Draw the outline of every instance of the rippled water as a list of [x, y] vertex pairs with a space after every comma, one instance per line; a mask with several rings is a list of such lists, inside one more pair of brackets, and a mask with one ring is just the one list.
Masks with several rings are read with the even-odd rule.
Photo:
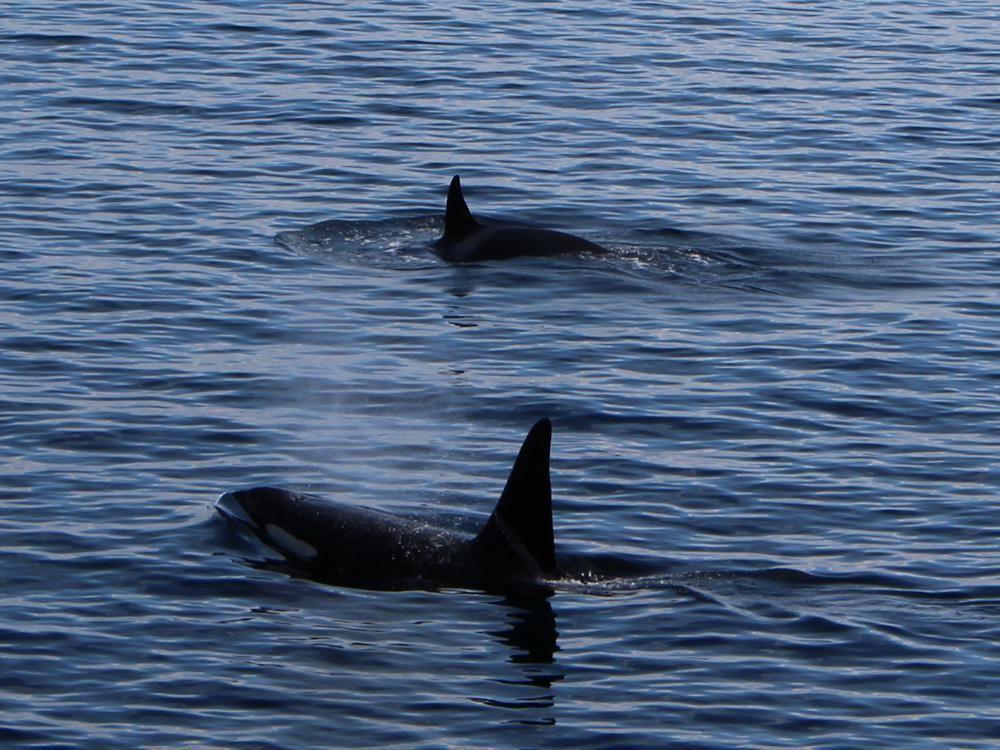
[[[998, 516], [1000, 117], [1000, 20], [988, 4], [965, 2], [774, 4], [435, 4], [81, 3], [6, 3], [0, 34], [5, 106], [0, 115], [0, 498], [0, 741], [15, 746], [135, 747], [144, 746], [989, 747], [1000, 737], [1000, 554]], [[656, 574], [560, 584], [551, 598], [505, 598], [473, 591], [377, 592], [327, 586], [270, 569], [210, 508], [220, 491], [259, 483], [282, 484], [474, 531], [492, 508], [524, 432], [541, 415], [554, 419], [553, 478], [557, 552], [610, 567], [646, 566]], [[611, 247], [610, 255], [447, 266], [425, 250], [438, 231], [449, 177], [460, 171], [473, 212], [569, 230]]]

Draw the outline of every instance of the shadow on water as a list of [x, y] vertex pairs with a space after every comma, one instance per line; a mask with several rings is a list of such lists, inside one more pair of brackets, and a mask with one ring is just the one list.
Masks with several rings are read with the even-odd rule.
[[[551, 586], [542, 584], [506, 587], [502, 589], [485, 591], [505, 610], [506, 627], [485, 630], [485, 633], [510, 650], [509, 662], [516, 664], [537, 665], [552, 665], [559, 647], [556, 620], [550, 601], [555, 592]], [[310, 581], [333, 587], [343, 587], [373, 591], [397, 591], [398, 587], [379, 588], [357, 584], [296, 566], [281, 558], [271, 557], [268, 550], [227, 525], [220, 532], [229, 546], [253, 549], [258, 556], [251, 557], [241, 554], [234, 559], [253, 569], [282, 575], [299, 580]], [[533, 674], [526, 684], [547, 687], [562, 678], [561, 673]], [[428, 584], [409, 586], [402, 590], [441, 591], [440, 587]]]
[[[500, 597], [497, 603], [506, 609], [507, 627], [486, 632], [500, 643], [511, 648], [510, 662], [521, 664], [552, 664], [559, 649], [555, 615], [549, 601], [555, 591], [547, 586], [530, 586], [506, 591], [487, 591], [486, 593]], [[329, 586], [356, 588], [334, 578], [316, 575], [298, 568], [283, 560], [241, 557], [239, 561], [257, 570], [283, 574], [291, 578], [312, 581]], [[411, 590], [439, 591], [434, 586], [418, 587]], [[387, 591], [396, 589], [364, 588], [371, 591]]]
[[[490, 639], [500, 647], [513, 671], [499, 668], [499, 663], [490, 668], [487, 680], [496, 687], [485, 692], [480, 689], [466, 697], [473, 702], [509, 713], [502, 723], [517, 725], [552, 725], [556, 719], [549, 713], [556, 705], [555, 685], [564, 679], [566, 673], [558, 664], [556, 656], [560, 649], [556, 617], [551, 601], [555, 589], [546, 585], [535, 585], [499, 591], [474, 592], [474, 598], [487, 605], [485, 620], [474, 626], [485, 638]], [[268, 550], [226, 524], [216, 527], [220, 545], [231, 550], [219, 554], [252, 569], [338, 588], [374, 591], [382, 590], [351, 586], [297, 567], [282, 558], [271, 557]], [[473, 592], [455, 589], [447, 589], [456, 596], [466, 595], [465, 603]], [[451, 628], [445, 614], [440, 620], [441, 627]], [[414, 590], [439, 591], [435, 587], [426, 586]], [[430, 611], [427, 604], [420, 604], [422, 613]]]
[[[494, 695], [469, 695], [471, 701], [493, 708], [526, 712], [524, 718], [509, 718], [503, 723], [529, 725], [550, 725], [555, 723], [555, 718], [544, 713], [555, 707], [556, 699], [553, 686], [565, 678], [565, 672], [558, 666], [556, 655], [559, 650], [556, 618], [550, 600], [554, 592], [551, 588], [538, 586], [489, 596], [486, 600], [497, 607], [497, 622], [483, 625], [481, 632], [505, 649], [508, 655], [506, 661], [517, 669], [515, 674], [503, 676], [499, 672], [489, 679], [498, 687]], [[310, 575], [280, 560], [241, 558], [242, 562], [257, 570], [281, 573], [293, 578], [316, 581], [328, 585], [340, 585]]]
[[[509, 594], [497, 603], [505, 609], [506, 626], [502, 628], [484, 632], [509, 650], [508, 662], [521, 668], [520, 678], [494, 678], [499, 685], [513, 687], [516, 692], [499, 697], [474, 697], [473, 701], [495, 708], [536, 711], [555, 708], [553, 685], [565, 678], [565, 674], [557, 665], [555, 656], [559, 649], [555, 615], [549, 600], [552, 592], [535, 591]], [[556, 719], [531, 713], [529, 718], [507, 720], [512, 724], [554, 724]]]
[[[475, 600], [487, 604], [472, 627], [499, 647], [512, 671], [498, 661], [487, 664], [487, 689], [479, 682], [466, 699], [502, 712], [507, 725], [554, 725], [557, 702], [556, 687], [567, 675], [558, 658], [560, 635], [553, 603], [565, 596], [571, 612], [580, 597], [636, 598], [643, 602], [667, 596], [672, 602], [660, 606], [677, 607], [679, 630], [673, 636], [654, 623], [634, 623], [635, 637], [690, 639], [683, 622], [696, 622], [737, 632], [751, 631], [781, 647], [805, 653], [822, 652], [833, 657], [838, 648], [850, 646], [849, 653], [886, 655], [901, 659], [932, 657], [938, 642], [951, 628], [983, 628], [982, 622], [993, 622], [1000, 602], [1000, 588], [994, 584], [942, 589], [939, 581], [914, 576], [863, 571], [812, 573], [788, 567], [697, 569], [674, 562], [608, 554], [559, 556], [566, 578], [547, 585], [517, 587], [502, 591], [446, 590], [460, 608]], [[236, 559], [256, 569], [341, 587], [344, 583], [316, 578], [282, 560], [240, 557]], [[226, 535], [246, 551], [247, 538], [226, 526]], [[448, 615], [431, 617], [444, 628], [451, 628]], [[419, 599], [416, 604], [422, 613], [431, 605]], [[406, 616], [395, 627], [407, 629]], [[394, 609], [392, 601], [380, 603]]]
[[[490, 632], [499, 642], [511, 648], [512, 652], [510, 662], [522, 664], [552, 664], [559, 649], [555, 615], [550, 602], [551, 592], [544, 591], [507, 594], [500, 603], [509, 609], [506, 616], [508, 621], [506, 628]], [[543, 685], [547, 687], [556, 680], [561, 679], [561, 675], [550, 675]], [[539, 684], [536, 679], [532, 684]]]
[[[635, 288], [651, 292], [663, 284], [700, 289], [735, 290], [753, 294], [796, 296], [823, 287], [861, 289], [919, 285], [922, 281], [911, 268], [900, 268], [893, 257], [831, 246], [828, 241], [786, 247], [711, 233], [665, 227], [611, 228], [589, 236], [609, 251], [603, 255], [559, 256], [558, 261], [581, 272], [602, 274], [601, 288]], [[414, 271], [450, 267], [454, 273], [448, 291], [457, 298], [471, 294], [483, 277], [474, 270], [486, 266], [496, 267], [496, 261], [451, 266], [432, 253], [431, 244], [441, 233], [441, 215], [429, 214], [408, 218], [370, 221], [330, 220], [275, 235], [276, 244], [290, 251], [334, 263], [347, 263], [376, 268]], [[537, 259], [518, 259], [500, 262], [506, 269], [523, 268], [527, 277], [537, 277]]]

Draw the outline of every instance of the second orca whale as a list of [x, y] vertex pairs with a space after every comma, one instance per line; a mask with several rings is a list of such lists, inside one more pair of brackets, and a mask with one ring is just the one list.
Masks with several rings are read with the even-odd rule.
[[505, 259], [521, 256], [542, 256], [576, 252], [605, 252], [604, 248], [583, 238], [559, 231], [525, 226], [480, 224], [472, 215], [462, 193], [460, 177], [456, 174], [451, 181], [447, 198], [444, 233], [432, 246], [435, 252], [446, 260], [457, 263], [495, 259]]
[[562, 574], [555, 560], [549, 466], [552, 423], [542, 418], [532, 427], [522, 445], [502, 493], [488, 521], [474, 537], [396, 516], [382, 511], [327, 501], [319, 497], [266, 486], [224, 493], [215, 504], [219, 514], [247, 529], [270, 548], [275, 549], [293, 566], [321, 580], [357, 587], [377, 589], [421, 589], [450, 586], [496, 590], [519, 586], [543, 585], [546, 580], [558, 579]]

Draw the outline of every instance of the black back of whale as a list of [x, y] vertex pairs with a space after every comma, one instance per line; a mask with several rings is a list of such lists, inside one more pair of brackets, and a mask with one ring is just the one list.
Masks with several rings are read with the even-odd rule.
[[486, 524], [474, 538], [372, 509], [332, 502], [317, 497], [268, 486], [224, 493], [215, 504], [218, 511], [225, 517], [240, 524], [298, 569], [323, 580], [365, 588], [388, 589], [429, 588], [447, 585], [487, 589], [500, 588], [514, 584], [535, 584], [562, 575], [555, 561], [549, 469], [551, 422], [543, 418], [532, 427], [521, 447], [502, 494]]
[[495, 259], [505, 259], [521, 256], [543, 256], [577, 252], [604, 252], [604, 248], [585, 239], [566, 233], [553, 230], [513, 225], [481, 225], [470, 212], [463, 196], [459, 175], [455, 175], [450, 184], [446, 208], [444, 234], [433, 245], [436, 252], [447, 261], [464, 262]]

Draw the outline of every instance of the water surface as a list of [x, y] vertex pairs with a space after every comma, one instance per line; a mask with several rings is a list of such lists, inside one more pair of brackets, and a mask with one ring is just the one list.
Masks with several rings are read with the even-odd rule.
[[[1000, 23], [992, 9], [974, 2], [593, 5], [503, 2], [459, 7], [430, 4], [84, 3], [7, 3], [0, 50], [6, 107], [0, 115], [0, 549], [0, 737], [12, 746], [497, 747], [992, 747], [1000, 735], [998, 535], [998, 280]], [[553, 486], [558, 553], [660, 572], [562, 583], [550, 598], [506, 598], [474, 591], [378, 592], [332, 587], [270, 569], [210, 508], [223, 490], [277, 483], [474, 532], [492, 509], [524, 432], [542, 415], [554, 419]], [[473, 212], [575, 232], [612, 248], [609, 256], [447, 266], [423, 248], [439, 230], [448, 179], [460, 171]]]

